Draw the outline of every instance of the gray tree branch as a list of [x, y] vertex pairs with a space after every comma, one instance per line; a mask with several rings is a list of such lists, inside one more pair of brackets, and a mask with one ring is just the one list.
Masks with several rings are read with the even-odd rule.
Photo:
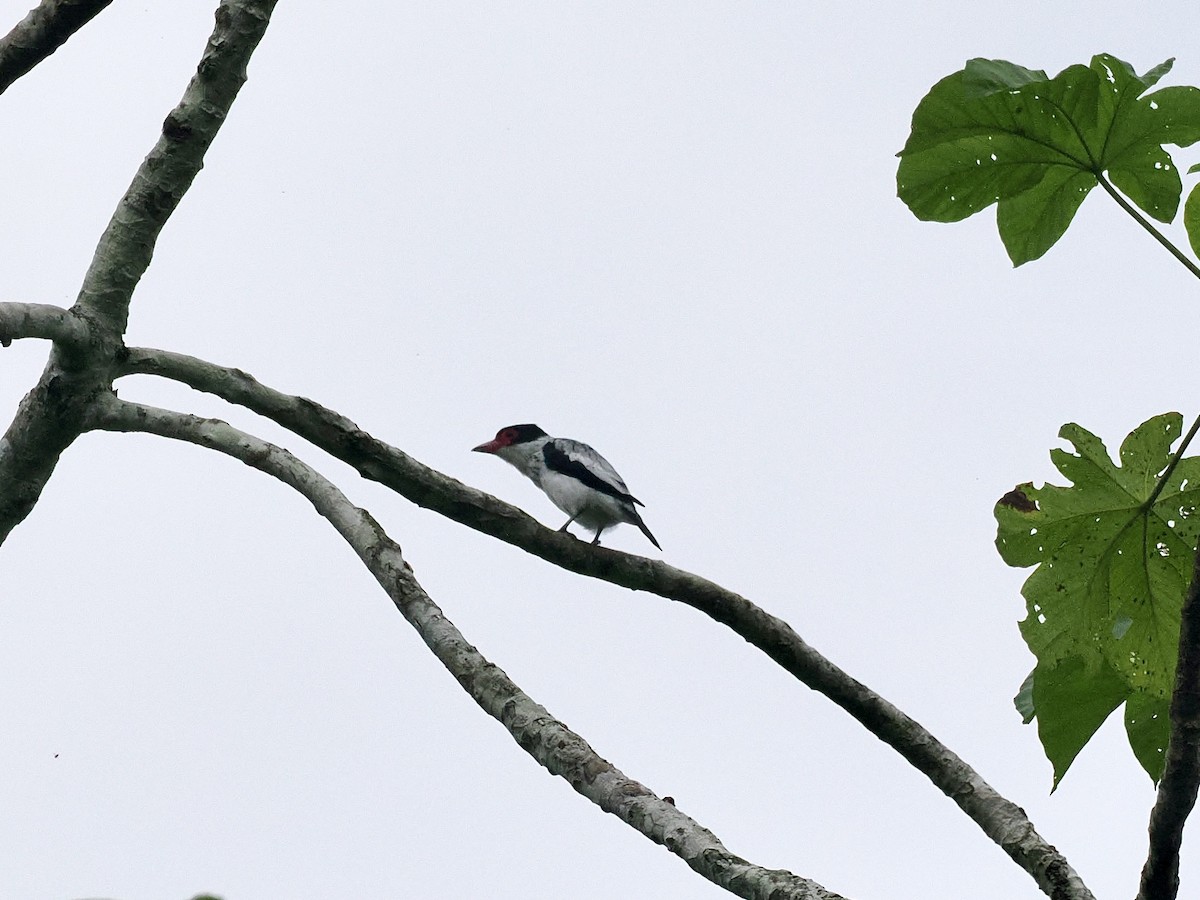
[[283, 482], [303, 495], [349, 544], [430, 649], [481, 708], [504, 725], [518, 745], [550, 772], [565, 779], [577, 792], [683, 859], [696, 872], [736, 895], [751, 900], [841, 900], [840, 896], [789, 872], [762, 868], [731, 854], [710, 831], [599, 756], [584, 739], [557, 720], [469, 643], [418, 583], [401, 550], [369, 513], [353, 505], [335, 485], [290, 453], [222, 422], [122, 401], [110, 394], [98, 397], [88, 426], [107, 431], [144, 432], [203, 446], [228, 455]]
[[[265, 29], [276, 0], [222, 0], [211, 39], [179, 106], [168, 115], [158, 142], [139, 169], [100, 240], [69, 320], [46, 312], [8, 311], [12, 336], [49, 337], [55, 342], [43, 376], [22, 402], [0, 445], [0, 542], [32, 510], [64, 449], [102, 412], [106, 426], [134, 425], [109, 390], [119, 372], [147, 371], [175, 378], [262, 412], [409, 499], [570, 570], [691, 605], [733, 629], [806, 684], [829, 697], [928, 776], [1055, 899], [1088, 900], [1092, 896], [1060, 854], [1037, 834], [1024, 814], [917, 723], [819, 655], [786, 624], [731, 591], [660, 562], [594, 547], [548, 530], [517, 509], [441, 475], [357, 429], [351, 422], [309, 401], [272, 392], [243, 374], [174, 355], [140, 351], [127, 355], [122, 344], [132, 293], [150, 262], [159, 233], [202, 166], [204, 156], [245, 79], [246, 66]], [[812, 883], [749, 866], [686, 825], [692, 822], [588, 751], [582, 758], [600, 768], [577, 767], [574, 754], [587, 747], [531, 702], [515, 731], [534, 744], [541, 742], [578, 791], [595, 793], [602, 806], [632, 822], [641, 821], [653, 839], [682, 848], [690, 865], [744, 897], [830, 896]], [[335, 502], [328, 512], [349, 516], [342, 524], [382, 566], [377, 575], [411, 621], [440, 621], [440, 614], [419, 588], [396, 549], [365, 513], [341, 511]], [[517, 689], [479, 656], [480, 673], [463, 682], [474, 697], [478, 693], [501, 721]], [[434, 650], [478, 653], [459, 636], [431, 633]], [[201, 442], [222, 450], [215, 433], [228, 426], [189, 420]], [[310, 489], [313, 504], [331, 502], [321, 488]], [[152, 417], [142, 410], [136, 424], [143, 431]], [[44, 3], [40, 10], [71, 4]]]
[[15, 81], [53, 53], [75, 33], [109, 4], [112, 0], [43, 0], [40, 4], [29, 12], [7, 35], [0, 39], [0, 94]]
[[101, 238], [72, 312], [90, 327], [86, 353], [75, 344], [56, 343], [40, 380], [24, 399], [0, 443], [0, 543], [31, 512], [63, 452], [81, 432], [84, 417], [95, 397], [110, 390], [133, 291], [149, 264], [159, 232], [188, 189], [244, 80], [248, 61], [263, 35], [276, 0], [222, 0], [216, 12], [216, 26], [180, 104], [168, 115], [156, 146], [142, 163]]
[[16, 339], [35, 338], [48, 339], [67, 348], [74, 353], [83, 352], [90, 336], [88, 325], [68, 309], [48, 304], [6, 302], [0, 304], [0, 346], [7, 347]]
[[176, 380], [266, 416], [356, 469], [364, 477], [382, 483], [413, 502], [569, 570], [635, 590], [643, 590], [690, 605], [729, 627], [806, 685], [825, 695], [909, 761], [951, 799], [1055, 900], [1090, 900], [1093, 896], [1061, 854], [1039, 835], [1022, 809], [996, 792], [984, 779], [925, 728], [812, 649], [788, 625], [732, 591], [661, 562], [589, 544], [547, 528], [518, 509], [429, 468], [360, 430], [352, 421], [312, 401], [274, 391], [240, 370], [223, 368], [192, 357], [157, 350], [130, 349], [122, 372], [152, 374]]
[[75, 306], [82, 315], [101, 322], [106, 329], [123, 335], [133, 291], [150, 263], [157, 237], [202, 167], [204, 156], [217, 134], [246, 78], [248, 61], [264, 35], [276, 0], [222, 0], [215, 13], [216, 24], [198, 65], [178, 105], [167, 115], [157, 142], [136, 173], [100, 239]]

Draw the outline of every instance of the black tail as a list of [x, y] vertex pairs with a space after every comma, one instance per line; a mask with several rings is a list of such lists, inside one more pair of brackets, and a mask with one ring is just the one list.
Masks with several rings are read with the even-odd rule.
[[633, 524], [635, 524], [657, 549], [662, 550], [661, 546], [645, 524], [636, 510], [631, 505], [630, 510], [633, 516]]

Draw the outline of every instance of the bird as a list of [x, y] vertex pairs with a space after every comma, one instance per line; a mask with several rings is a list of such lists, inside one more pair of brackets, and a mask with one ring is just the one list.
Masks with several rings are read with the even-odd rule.
[[474, 447], [472, 451], [494, 454], [510, 464], [533, 481], [558, 508], [571, 516], [558, 531], [565, 532], [575, 522], [595, 532], [592, 544], [599, 544], [601, 534], [614, 525], [624, 523], [636, 525], [651, 543], [661, 551], [661, 546], [642, 519], [635, 506], [645, 506], [630, 494], [624, 481], [609, 462], [589, 445], [572, 439], [551, 437], [536, 424], [520, 424], [500, 428], [494, 439]]

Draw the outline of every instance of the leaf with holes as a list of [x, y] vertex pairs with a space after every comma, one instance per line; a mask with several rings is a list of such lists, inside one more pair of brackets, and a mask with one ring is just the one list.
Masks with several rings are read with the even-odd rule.
[[1177, 655], [1181, 604], [1190, 578], [1200, 526], [1200, 457], [1182, 459], [1153, 500], [1154, 485], [1171, 460], [1171, 445], [1180, 437], [1182, 418], [1177, 412], [1153, 418], [1133, 431], [1119, 447], [1120, 466], [1113, 462], [1101, 440], [1076, 424], [1065, 425], [1059, 433], [1076, 451], [1052, 450], [1052, 462], [1072, 486], [1024, 484], [1003, 497], [994, 510], [998, 523], [997, 547], [1006, 564], [1019, 567], [1036, 567], [1022, 588], [1028, 614], [1019, 626], [1038, 663], [1016, 698], [1025, 721], [1036, 717], [1040, 741], [1053, 766], [1055, 787], [1079, 752], [1107, 717], [1124, 702], [1127, 735], [1137, 759], [1155, 781], [1160, 777], [1169, 723], [1167, 715]]
[[1051, 79], [1044, 71], [1028, 69], [1002, 60], [973, 59], [961, 70], [939, 81], [921, 101], [913, 114], [911, 133], [901, 153], [897, 176], [898, 195], [919, 219], [946, 222], [959, 221], [996, 203], [998, 228], [1007, 251], [1015, 266], [1040, 257], [1062, 236], [1083, 200], [1104, 174], [1142, 210], [1162, 222], [1174, 220], [1182, 190], [1181, 178], [1163, 144], [1187, 146], [1200, 139], [1200, 91], [1192, 87], [1171, 87], [1145, 94], [1171, 68], [1171, 59], [1140, 76], [1126, 63], [1105, 53], [1094, 57], [1089, 66], [1073, 65]]

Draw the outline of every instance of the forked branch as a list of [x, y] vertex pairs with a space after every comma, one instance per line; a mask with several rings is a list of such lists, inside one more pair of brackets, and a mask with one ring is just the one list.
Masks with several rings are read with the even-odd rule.
[[157, 235], [188, 189], [203, 162], [203, 158], [245, 80], [247, 63], [263, 35], [276, 0], [223, 0], [217, 8], [215, 26], [196, 71], [177, 107], [168, 115], [157, 143], [141, 164], [100, 239], [72, 313], [89, 327], [86, 352], [80, 352], [80, 342], [57, 341], [40, 379], [24, 399], [0, 442], [0, 543], [34, 508], [63, 451], [77, 438], [94, 396], [110, 391], [133, 292], [150, 263]]
[[157, 350], [131, 349], [123, 372], [153, 374], [177, 380], [267, 417], [357, 469], [362, 476], [382, 483], [414, 502], [568, 570], [635, 590], [645, 590], [699, 609], [756, 646], [804, 684], [828, 697], [901, 755], [945, 793], [1051, 897], [1061, 900], [1089, 900], [1093, 896], [1063, 856], [1039, 835], [1022, 809], [999, 794], [975, 771], [921, 725], [832, 663], [804, 642], [789, 625], [739, 595], [705, 579], [657, 561], [591, 545], [545, 527], [520, 510], [434, 470], [358, 429], [352, 421], [310, 400], [274, 391], [240, 370], [223, 368], [192, 357]]
[[301, 493], [350, 545], [400, 611], [442, 663], [483, 710], [503, 724], [519, 746], [553, 774], [565, 778], [577, 792], [682, 858], [693, 870], [736, 895], [751, 900], [843, 900], [816, 883], [781, 870], [764, 869], [731, 854], [710, 831], [599, 756], [584, 739], [558, 721], [469, 643], [418, 583], [399, 546], [366, 511], [353, 505], [337, 487], [289, 452], [236, 429], [225, 422], [129, 403], [108, 395], [98, 400], [89, 426], [102, 430], [149, 433], [214, 449], [274, 477]]

